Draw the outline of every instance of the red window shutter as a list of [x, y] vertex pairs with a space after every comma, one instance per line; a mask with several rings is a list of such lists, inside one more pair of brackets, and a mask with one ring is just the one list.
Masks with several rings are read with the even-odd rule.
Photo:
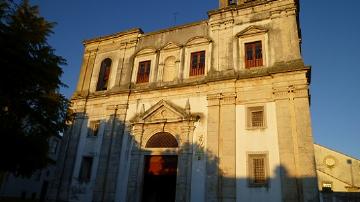
[[254, 67], [263, 66], [262, 46], [262, 42], [260, 41], [255, 41], [257, 42], [246, 43], [245, 46], [245, 66], [246, 68], [250, 68]]
[[138, 71], [137, 76], [137, 83], [144, 83], [149, 82], [150, 70], [151, 61], [150, 60], [148, 61], [143, 61], [139, 63]]
[[200, 52], [195, 52], [191, 53], [191, 57], [190, 72], [189, 76], [194, 76], [203, 75], [205, 72], [205, 51], [198, 51]]

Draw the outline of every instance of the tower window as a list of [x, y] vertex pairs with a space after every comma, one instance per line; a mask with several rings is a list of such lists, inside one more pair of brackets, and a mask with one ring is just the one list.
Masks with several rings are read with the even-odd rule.
[[248, 166], [249, 182], [249, 186], [257, 186], [255, 187], [262, 186], [266, 186], [268, 182], [267, 169], [267, 159], [266, 154], [249, 154], [248, 157]]
[[110, 73], [111, 63], [112, 63], [111, 59], [107, 58], [108, 59], [103, 60], [101, 64], [98, 80], [96, 90], [97, 91], [107, 90]]
[[237, 1], [238, 0], [228, 0], [228, 4], [231, 5], [235, 5]]
[[255, 41], [257, 42], [246, 43], [245, 46], [245, 66], [246, 68], [250, 68], [254, 67], [263, 66], [263, 62], [262, 47], [262, 42], [260, 41]]
[[144, 83], [149, 82], [150, 70], [151, 61], [150, 60], [148, 61], [143, 61], [139, 63], [139, 65], [137, 75], [137, 83]]
[[200, 52], [195, 52], [191, 53], [191, 57], [190, 72], [190, 76], [192, 76], [203, 75], [205, 72], [205, 51], [198, 51]]
[[91, 176], [91, 172], [93, 160], [93, 157], [86, 156], [84, 157], [83, 157], [80, 170], [79, 177], [79, 182], [83, 183], [84, 182], [86, 183], [90, 181]]

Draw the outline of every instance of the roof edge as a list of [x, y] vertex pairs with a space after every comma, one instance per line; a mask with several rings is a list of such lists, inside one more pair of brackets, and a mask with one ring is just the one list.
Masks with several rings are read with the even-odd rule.
[[137, 33], [141, 34], [145, 33], [139, 28], [134, 28], [127, 30], [120, 32], [119, 32], [112, 34], [102, 36], [89, 39], [87, 39], [83, 41], [83, 45], [85, 45], [93, 43], [102, 41], [107, 40], [118, 37], [122, 36]]

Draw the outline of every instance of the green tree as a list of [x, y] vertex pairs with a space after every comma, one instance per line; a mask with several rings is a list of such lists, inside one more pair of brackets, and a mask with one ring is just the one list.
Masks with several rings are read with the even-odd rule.
[[13, 1], [0, 0], [0, 68], [1, 66], [0, 90], [0, 171], [13, 173], [24, 176], [29, 176], [36, 170], [45, 167], [50, 161], [48, 157], [48, 141], [51, 136], [57, 135], [64, 130], [65, 126], [66, 112], [68, 101], [64, 96], [59, 93], [59, 88], [66, 86], [59, 80], [62, 73], [61, 65], [65, 65], [65, 60], [61, 57], [56, 55], [53, 48], [47, 42], [47, 38], [51, 34], [54, 24], [47, 21], [39, 15], [38, 7], [30, 5], [28, 1], [25, 0], [17, 4]]

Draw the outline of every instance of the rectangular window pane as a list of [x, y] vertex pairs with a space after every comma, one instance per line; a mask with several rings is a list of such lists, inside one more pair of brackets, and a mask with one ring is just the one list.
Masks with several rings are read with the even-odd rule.
[[265, 154], [249, 154], [248, 157], [248, 167], [249, 181], [249, 185], [258, 187], [259, 186], [266, 186], [268, 182], [267, 181], [268, 176], [267, 175], [267, 155]]
[[190, 72], [190, 76], [203, 75], [205, 72], [205, 51], [201, 51], [197, 52], [191, 53], [191, 57]]
[[262, 127], [263, 125], [263, 111], [253, 111], [252, 113], [251, 111], [252, 127]]
[[253, 159], [254, 175], [254, 183], [264, 183], [265, 181], [265, 174], [264, 159], [262, 158], [256, 158], [258, 159]]
[[252, 128], [261, 128], [265, 126], [265, 119], [264, 106], [255, 106], [253, 107], [248, 107], [247, 110], [247, 127]]
[[137, 76], [137, 83], [144, 83], [149, 81], [150, 71], [151, 61], [143, 61], [139, 63], [138, 71]]
[[260, 41], [255, 41], [257, 42], [246, 43], [245, 46], [245, 67], [248, 68], [261, 66], [263, 65], [262, 46], [262, 42]]

